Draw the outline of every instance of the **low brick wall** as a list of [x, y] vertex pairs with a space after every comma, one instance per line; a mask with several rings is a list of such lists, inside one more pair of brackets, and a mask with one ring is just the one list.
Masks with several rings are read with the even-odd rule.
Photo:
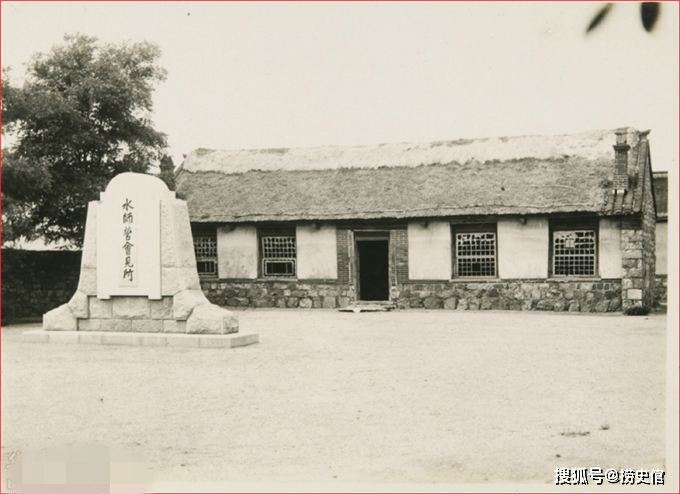
[[[418, 282], [398, 284], [392, 287], [392, 299], [400, 310], [410, 308], [472, 310], [534, 310], [588, 312], [612, 312], [621, 310], [621, 280], [603, 280], [596, 282], [588, 282], [529, 280], [514, 280], [466, 283], [460, 282]], [[336, 282], [294, 282], [203, 280], [201, 284], [205, 294], [212, 303], [226, 307], [331, 308], [346, 307], [354, 301], [354, 293], [350, 285]]]
[[81, 251], [37, 251], [6, 249], [2, 248], [2, 325], [21, 319], [40, 319], [44, 313], [68, 302], [77, 289], [80, 270]]

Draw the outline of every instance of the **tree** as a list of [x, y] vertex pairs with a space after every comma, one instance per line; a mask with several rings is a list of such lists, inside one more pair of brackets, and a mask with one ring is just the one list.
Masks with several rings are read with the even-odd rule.
[[2, 73], [2, 134], [11, 137], [12, 147], [2, 150], [2, 243], [21, 237], [30, 238], [42, 236], [48, 243], [62, 239], [78, 245], [82, 244], [87, 202], [99, 199], [99, 194], [114, 175], [128, 171], [147, 173], [151, 163], [157, 163], [167, 145], [165, 134], [154, 130], [150, 117], [152, 112], [152, 93], [157, 83], [165, 80], [166, 70], [156, 65], [161, 50], [155, 45], [147, 42], [99, 45], [96, 38], [82, 35], [66, 36], [63, 45], [55, 46], [48, 54], [38, 53], [28, 62], [26, 79], [22, 87], [12, 87], [6, 68]]
[[169, 190], [174, 191], [175, 188], [174, 163], [172, 157], [166, 154], [161, 157], [159, 168], [160, 166], [160, 171], [159, 178], [164, 181], [167, 186], [168, 186]]

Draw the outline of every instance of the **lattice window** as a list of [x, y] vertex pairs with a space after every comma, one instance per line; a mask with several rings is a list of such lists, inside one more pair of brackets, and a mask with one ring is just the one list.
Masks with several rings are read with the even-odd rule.
[[553, 270], [555, 276], [595, 276], [596, 252], [596, 236], [594, 230], [574, 230], [572, 231], [557, 231], [553, 232]]
[[496, 276], [496, 234], [492, 232], [487, 232], [481, 233], [475, 232], [473, 233], [456, 233], [456, 256], [457, 276], [462, 277], [491, 277]]
[[215, 237], [203, 236], [198, 236], [193, 239], [198, 274], [201, 276], [217, 276], [217, 243]]
[[262, 272], [264, 276], [296, 276], [296, 240], [294, 236], [265, 236], [261, 238], [262, 242]]

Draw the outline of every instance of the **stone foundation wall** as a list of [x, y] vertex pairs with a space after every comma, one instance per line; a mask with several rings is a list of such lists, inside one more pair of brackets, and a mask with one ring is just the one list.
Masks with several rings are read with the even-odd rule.
[[[621, 310], [621, 280], [603, 280], [595, 282], [525, 280], [495, 281], [485, 282], [431, 282], [401, 283], [392, 287], [392, 300], [399, 309], [413, 308], [461, 310], [532, 310], [590, 312], [613, 312]], [[317, 282], [249, 281], [203, 280], [202, 285], [203, 292], [212, 303], [226, 307], [329, 308], [329, 309], [346, 307], [353, 302], [353, 292], [348, 284], [327, 281]]]
[[38, 251], [7, 249], [2, 248], [2, 325], [23, 319], [40, 319], [44, 313], [68, 302], [78, 285], [81, 257], [81, 251]]
[[352, 300], [352, 292], [349, 285], [332, 282], [286, 282], [252, 281], [235, 282], [229, 281], [204, 281], [201, 283], [203, 292], [211, 303], [225, 307], [260, 308], [340, 308], [348, 306]]
[[514, 280], [512, 281], [497, 281], [464, 283], [458, 282], [432, 283], [415, 283], [402, 285], [396, 298], [397, 308], [413, 308], [461, 310], [534, 310], [582, 312], [613, 312], [621, 309], [621, 282], [617, 280], [604, 280], [596, 282], [589, 282], [530, 280]]

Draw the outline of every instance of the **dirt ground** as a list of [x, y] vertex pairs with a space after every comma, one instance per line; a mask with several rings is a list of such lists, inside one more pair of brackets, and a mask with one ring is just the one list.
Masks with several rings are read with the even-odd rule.
[[10, 451], [66, 445], [92, 444], [128, 448], [147, 459], [155, 482], [252, 482], [395, 483], [526, 482], [553, 484], [555, 467], [646, 468], [665, 468], [665, 399], [666, 317], [508, 312], [406, 311], [355, 314], [316, 310], [253, 310], [240, 312], [241, 331], [258, 331], [260, 344], [231, 350], [22, 343], [20, 334], [36, 325], [2, 328], [2, 457], [5, 462]]

